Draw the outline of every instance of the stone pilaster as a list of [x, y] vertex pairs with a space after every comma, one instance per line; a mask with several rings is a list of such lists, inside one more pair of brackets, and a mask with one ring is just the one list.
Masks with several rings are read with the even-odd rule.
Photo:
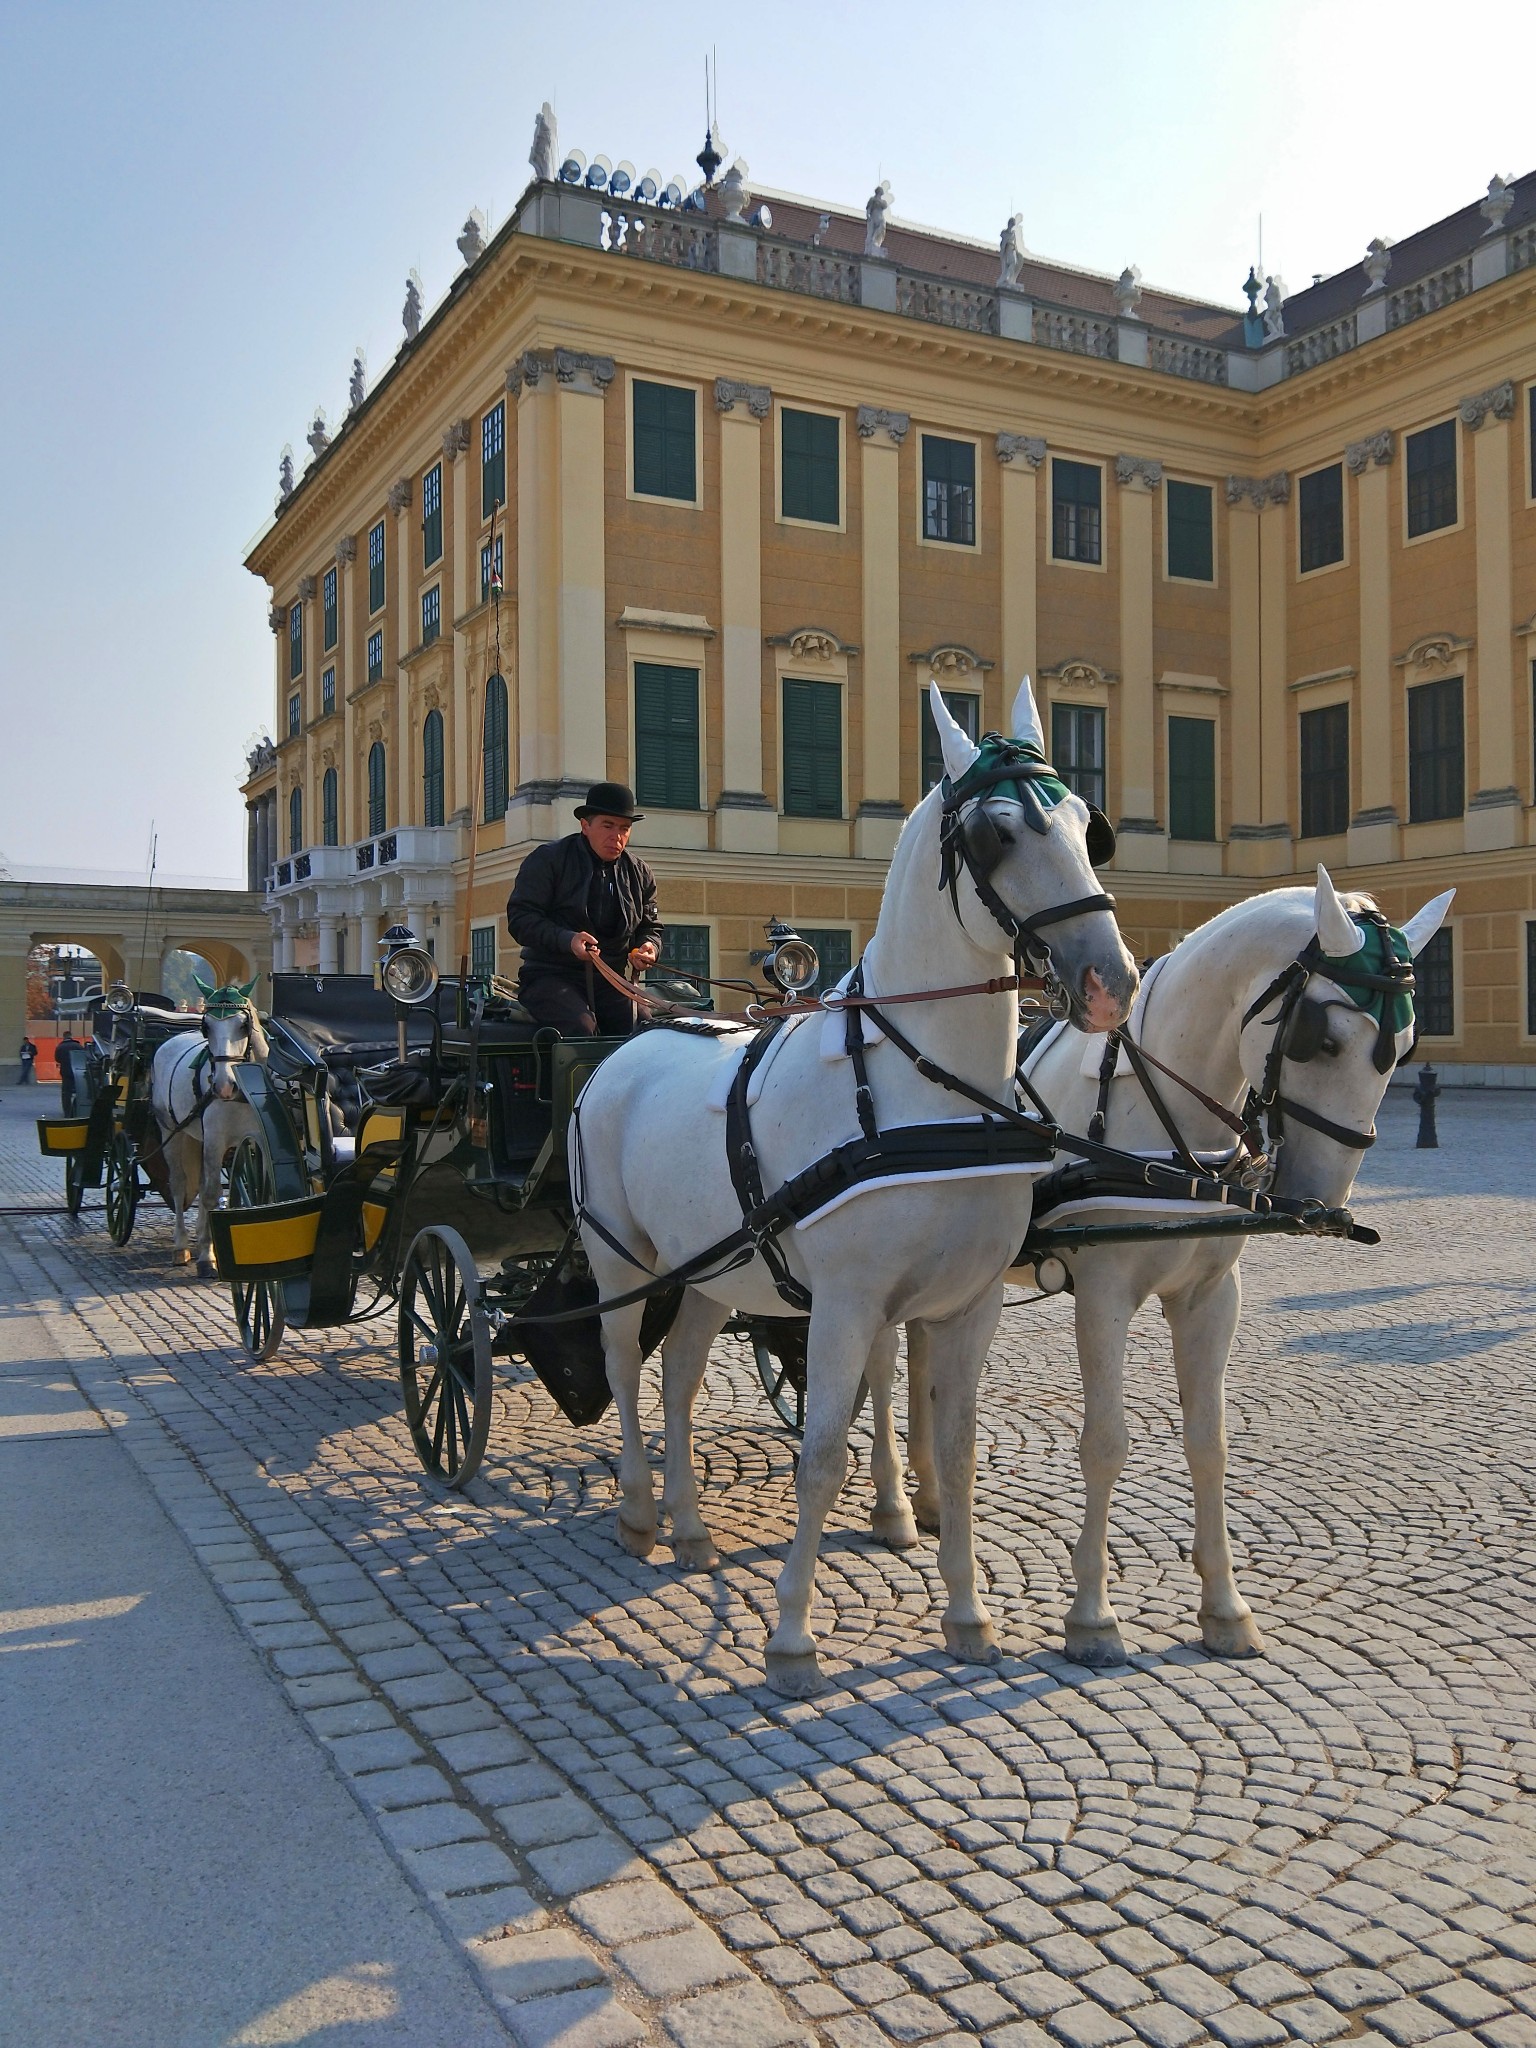
[[1048, 452], [1045, 438], [999, 432], [995, 445], [999, 465], [1002, 598], [1002, 711], [1005, 716], [1013, 693], [1024, 676], [1035, 677], [1038, 664], [1038, 473]]
[[1122, 454], [1115, 459], [1114, 474], [1119, 488], [1119, 562], [1122, 677], [1119, 738], [1121, 809], [1117, 865], [1130, 870], [1165, 871], [1168, 865], [1168, 839], [1156, 786], [1153, 614], [1154, 576], [1154, 497], [1162, 482], [1162, 465], [1156, 459]]
[[901, 681], [899, 544], [900, 540], [899, 451], [910, 428], [910, 415], [861, 405], [856, 420], [860, 440], [863, 513], [863, 635], [862, 799], [854, 826], [853, 847], [856, 857], [884, 860], [891, 856], [904, 814], [900, 786]]
[[1391, 608], [1390, 546], [1392, 509], [1390, 468], [1395, 454], [1395, 435], [1386, 429], [1347, 446], [1345, 468], [1357, 480], [1360, 624], [1359, 742], [1361, 807], [1349, 824], [1348, 856], [1351, 866], [1385, 864], [1399, 857], [1400, 823], [1393, 795]]
[[721, 378], [713, 387], [721, 434], [720, 513], [722, 708], [722, 784], [716, 796], [715, 846], [722, 851], [771, 853], [777, 850], [777, 816], [763, 789], [763, 652], [761, 583], [762, 481], [762, 422], [771, 415], [771, 389]]
[[1520, 793], [1515, 784], [1512, 539], [1510, 509], [1511, 426], [1517, 410], [1514, 382], [1507, 380], [1489, 390], [1464, 398], [1458, 410], [1474, 452], [1473, 497], [1477, 575], [1476, 692], [1478, 743], [1477, 786], [1469, 801], [1465, 824], [1467, 849], [1481, 851], [1518, 845], [1523, 827]]

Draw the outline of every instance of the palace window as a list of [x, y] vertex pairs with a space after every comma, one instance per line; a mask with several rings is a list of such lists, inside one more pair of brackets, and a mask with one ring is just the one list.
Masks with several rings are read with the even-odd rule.
[[300, 693], [294, 692], [289, 696], [287, 708], [287, 734], [289, 738], [297, 737], [302, 729], [302, 701]]
[[[666, 967], [679, 969], [704, 978], [710, 975], [711, 933], [709, 925], [679, 924], [667, 922], [661, 942], [662, 954]], [[658, 972], [665, 972], [665, 967], [647, 970], [646, 981], [654, 981]], [[701, 999], [708, 1000], [709, 991], [703, 988], [699, 992]]]
[[1341, 562], [1344, 557], [1343, 471], [1342, 464], [1335, 464], [1302, 477], [1299, 483], [1300, 568], [1302, 573]]
[[471, 927], [470, 973], [477, 979], [486, 980], [496, 973], [497, 957], [497, 926], [493, 923]]
[[1300, 833], [1303, 838], [1340, 834], [1348, 829], [1350, 802], [1349, 739], [1350, 711], [1347, 701], [1300, 713], [1299, 726], [1300, 786]]
[[507, 686], [501, 675], [495, 673], [487, 680], [484, 713], [483, 776], [484, 822], [493, 822], [505, 816], [509, 798], [509, 710]]
[[441, 620], [441, 591], [439, 585], [434, 585], [421, 595], [421, 643], [424, 647], [435, 641], [440, 636]]
[[337, 570], [333, 567], [325, 572], [322, 581], [323, 647], [327, 652], [336, 646], [338, 634], [338, 581]]
[[444, 723], [440, 710], [433, 708], [426, 716], [423, 727], [422, 757], [423, 761], [423, 823], [429, 828], [444, 824]]
[[480, 597], [483, 604], [490, 598], [493, 568], [496, 580], [501, 581], [503, 569], [503, 535], [498, 532], [493, 543], [488, 542], [482, 545], [480, 553]]
[[1454, 418], [1406, 437], [1407, 529], [1410, 539], [1457, 523], [1456, 424]]
[[370, 837], [382, 833], [386, 827], [387, 796], [386, 787], [386, 755], [383, 742], [377, 741], [371, 746], [368, 759], [368, 828]]
[[632, 385], [633, 431], [633, 489], [637, 495], [667, 498], [692, 503], [696, 500], [696, 395], [693, 389], [637, 380]]
[[1101, 707], [1058, 702], [1052, 705], [1051, 736], [1051, 762], [1063, 782], [1086, 802], [1102, 811], [1105, 807], [1105, 713]]
[[923, 506], [923, 532], [925, 539], [966, 546], [976, 545], [975, 443], [922, 435]]
[[290, 607], [288, 617], [289, 647], [289, 668], [290, 678], [296, 678], [303, 674], [304, 660], [303, 610], [301, 601]]
[[797, 927], [802, 937], [816, 949], [819, 963], [819, 972], [811, 993], [819, 994], [836, 985], [850, 970], [852, 963], [852, 934], [847, 928], [823, 928]]
[[384, 638], [382, 628], [370, 634], [367, 644], [367, 665], [366, 669], [367, 681], [371, 683], [381, 680], [384, 672]]
[[1167, 566], [1168, 577], [1208, 583], [1214, 581], [1214, 493], [1210, 486], [1169, 479], [1165, 487]]
[[1212, 841], [1216, 839], [1215, 756], [1215, 723], [1211, 719], [1170, 716], [1167, 723], [1168, 757], [1169, 836], [1179, 840]]
[[1409, 818], [1414, 823], [1462, 816], [1465, 808], [1465, 767], [1463, 679], [1450, 678], [1408, 689]]
[[321, 715], [326, 718], [335, 712], [336, 678], [334, 666], [323, 670], [321, 690]]
[[370, 615], [375, 614], [383, 608], [386, 594], [385, 579], [385, 526], [382, 519], [370, 529], [368, 536], [369, 604]]
[[836, 683], [785, 677], [783, 684], [783, 763], [782, 810], [789, 816], [840, 818], [843, 814], [842, 779], [842, 714], [841, 687]]
[[423, 568], [429, 568], [441, 559], [443, 554], [442, 467], [440, 463], [433, 466], [423, 478], [421, 527], [423, 539]]
[[336, 769], [331, 767], [325, 770], [322, 781], [322, 843], [329, 847], [338, 845], [339, 837], [338, 800], [338, 778]]
[[1414, 967], [1416, 986], [1414, 1001], [1419, 1032], [1422, 1037], [1453, 1037], [1455, 1033], [1454, 947], [1452, 928], [1443, 925], [1415, 958]]
[[780, 415], [781, 451], [781, 511], [782, 517], [837, 526], [841, 516], [840, 489], [840, 421], [835, 417], [784, 408]]
[[637, 802], [666, 809], [697, 810], [700, 806], [699, 743], [700, 737], [699, 670], [637, 661], [634, 672], [635, 708], [635, 785]]
[[[924, 796], [943, 779], [945, 772], [941, 743], [933, 715], [928, 689], [925, 685], [921, 692], [921, 762], [922, 792]], [[951, 715], [973, 743], [978, 741], [980, 729], [980, 697], [973, 693], [943, 691], [943, 700]]]
[[1097, 464], [1082, 463], [1062, 458], [1052, 458], [1052, 553], [1053, 559], [1092, 564], [1102, 564], [1102, 471]]
[[302, 790], [296, 786], [290, 793], [289, 802], [289, 847], [290, 857], [299, 854], [303, 848], [303, 799]]
[[506, 503], [505, 433], [505, 404], [499, 402], [482, 419], [482, 518], [490, 518], [496, 506]]

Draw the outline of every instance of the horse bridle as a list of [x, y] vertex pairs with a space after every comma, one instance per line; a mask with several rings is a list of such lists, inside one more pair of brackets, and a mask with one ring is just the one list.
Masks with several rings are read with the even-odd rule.
[[[965, 926], [957, 896], [959, 874], [963, 867], [984, 907], [1011, 941], [1017, 965], [1026, 962], [1044, 978], [1053, 1013], [1066, 1014], [1066, 992], [1057, 976], [1050, 941], [1042, 936], [1042, 928], [1090, 912], [1116, 909], [1115, 898], [1103, 891], [1020, 917], [1004, 902], [989, 879], [1003, 857], [1002, 838], [983, 804], [987, 794], [1004, 783], [1015, 785], [1026, 825], [1042, 835], [1050, 828], [1049, 810], [1033, 784], [1062, 779], [1034, 750], [990, 732], [983, 739], [977, 761], [955, 782], [947, 773], [941, 783], [940, 888], [948, 891], [958, 920]], [[1087, 848], [1090, 864], [1096, 868], [1110, 861], [1115, 851], [1115, 831], [1103, 812], [1089, 805]]]
[[[1284, 1118], [1288, 1116], [1351, 1150], [1364, 1151], [1376, 1142], [1375, 1128], [1364, 1134], [1330, 1120], [1280, 1091], [1283, 1063], [1309, 1064], [1326, 1045], [1329, 1009], [1345, 1007], [1360, 1012], [1374, 994], [1383, 997], [1373, 1064], [1382, 1074], [1412, 1055], [1413, 1045], [1399, 1057], [1392, 1021], [1395, 997], [1414, 995], [1416, 984], [1411, 960], [1390, 959], [1381, 973], [1323, 955], [1319, 938], [1314, 935], [1296, 958], [1264, 990], [1243, 1015], [1243, 1029], [1278, 997], [1281, 1005], [1270, 1022], [1275, 1028], [1259, 1090], [1250, 1090], [1245, 1113], [1253, 1121], [1262, 1113], [1268, 1134], [1267, 1153], [1272, 1164], [1283, 1141]], [[1307, 985], [1318, 974], [1347, 989], [1365, 992], [1359, 1003], [1308, 996]], [[1352, 918], [1391, 932], [1385, 914], [1371, 907], [1351, 911]]]

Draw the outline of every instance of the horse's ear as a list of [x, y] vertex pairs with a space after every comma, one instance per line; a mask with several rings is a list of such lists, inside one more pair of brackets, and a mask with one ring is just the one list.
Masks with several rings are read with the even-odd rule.
[[1450, 889], [1433, 898], [1402, 926], [1403, 934], [1409, 945], [1410, 957], [1417, 958], [1441, 926], [1457, 891]]
[[1011, 716], [1012, 737], [1023, 746], [1035, 749], [1044, 757], [1046, 752], [1043, 730], [1030, 678], [1027, 674], [1023, 679], [1014, 700]]
[[194, 972], [193, 977], [195, 985], [203, 997], [205, 1002], [212, 999], [217, 992], [215, 988], [206, 983], [203, 979]]
[[1360, 950], [1366, 944], [1366, 933], [1352, 919], [1340, 898], [1325, 867], [1319, 863], [1315, 899], [1315, 924], [1321, 952], [1327, 958], [1343, 959]]
[[238, 990], [242, 1002], [250, 1001], [258, 984], [259, 974]]
[[930, 680], [930, 707], [940, 742], [946, 772], [952, 784], [957, 783], [979, 757], [980, 750], [969, 738], [952, 716], [936, 680]]

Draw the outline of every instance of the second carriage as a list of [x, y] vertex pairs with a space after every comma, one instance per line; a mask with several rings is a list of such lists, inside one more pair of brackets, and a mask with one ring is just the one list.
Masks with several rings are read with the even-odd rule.
[[125, 1246], [132, 1235], [141, 1199], [150, 1191], [170, 1203], [168, 1172], [152, 1107], [152, 1070], [155, 1053], [167, 1041], [197, 1024], [162, 995], [117, 984], [91, 1003], [88, 1013], [90, 1036], [74, 1042], [63, 1088], [65, 1115], [38, 1119], [39, 1144], [44, 1156], [64, 1158], [66, 1205], [71, 1216], [80, 1214], [86, 1190], [104, 1186], [107, 1231], [114, 1245]]

